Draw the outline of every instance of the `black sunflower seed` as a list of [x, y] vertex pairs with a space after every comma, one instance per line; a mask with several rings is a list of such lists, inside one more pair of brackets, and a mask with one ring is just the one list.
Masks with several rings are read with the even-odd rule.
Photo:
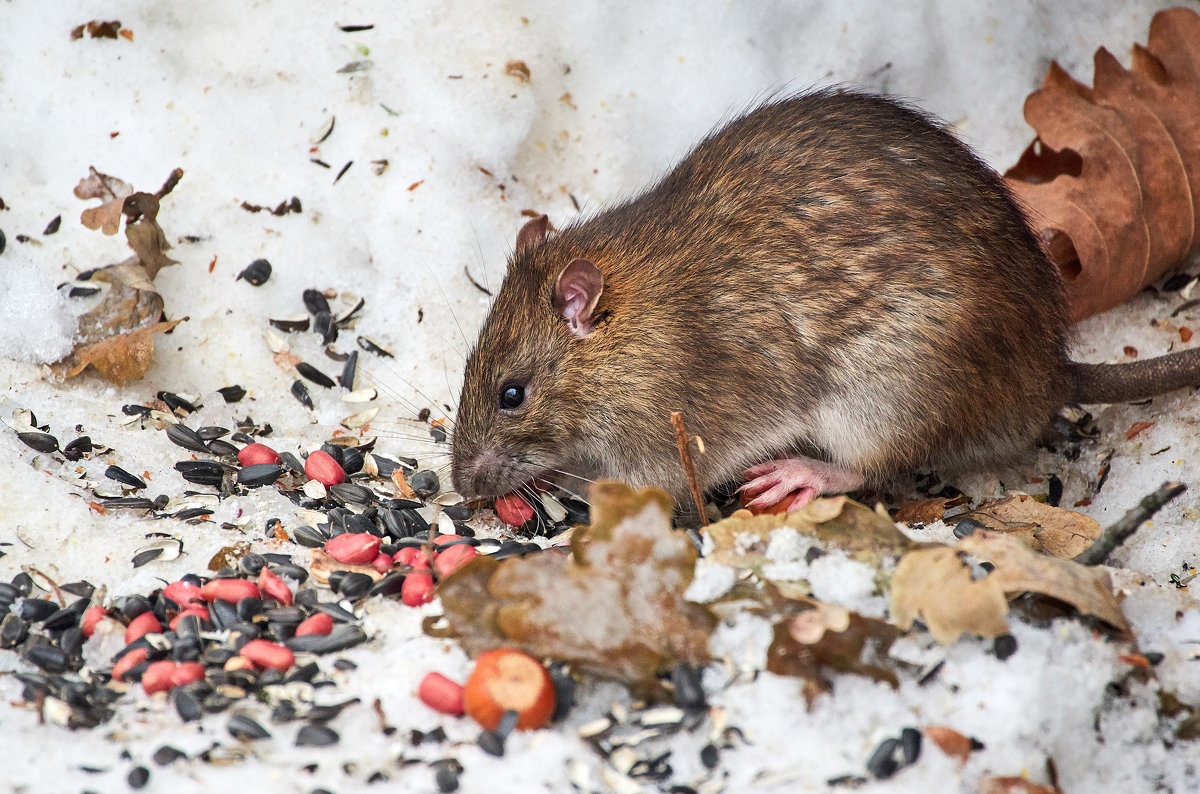
[[343, 624], [335, 627], [329, 635], [306, 635], [289, 639], [284, 644], [294, 651], [301, 651], [310, 652], [318, 655], [346, 650], [366, 641], [368, 637], [361, 627], [354, 624]]
[[97, 294], [101, 291], [99, 287], [90, 287], [72, 286], [67, 293], [69, 298], [77, 298], [90, 297]]
[[179, 461], [174, 466], [184, 479], [198, 485], [220, 486], [226, 469], [219, 463], [212, 461], [197, 460], [199, 461]]
[[54, 235], [60, 228], [62, 218], [61, 215], [57, 215], [51, 220], [45, 228], [42, 234], [44, 236]]
[[968, 518], [964, 518], [957, 523], [953, 530], [953, 534], [956, 538], [961, 539], [970, 536], [978, 529], [986, 528], [984, 524], [976, 519]]
[[20, 618], [27, 621], [40, 623], [55, 613], [59, 609], [55, 603], [47, 600], [27, 597], [21, 603], [16, 612]]
[[354, 601], [366, 596], [369, 592], [374, 583], [373, 578], [365, 573], [355, 572], [349, 572], [340, 580], [337, 592], [344, 597]]
[[250, 488], [265, 486], [272, 484], [281, 476], [283, 469], [279, 464], [263, 463], [245, 467], [238, 471], [237, 476], [238, 483]]
[[437, 761], [432, 764], [435, 770], [435, 783], [440, 793], [445, 794], [457, 791], [459, 787], [459, 777], [463, 770], [462, 765], [455, 759], [446, 759]]
[[202, 426], [196, 429], [196, 433], [200, 438], [206, 442], [221, 438], [229, 434], [229, 429], [219, 426], [210, 426]]
[[505, 738], [495, 731], [485, 730], [480, 733], [477, 742], [480, 748], [487, 754], [498, 757], [503, 757], [505, 750]]
[[65, 672], [68, 666], [68, 654], [61, 648], [49, 645], [39, 645], [33, 646], [27, 645], [23, 654], [24, 659], [48, 673], [57, 674]]
[[900, 739], [888, 738], [883, 741], [873, 753], [867, 763], [867, 771], [874, 777], [878, 779], [886, 779], [892, 776], [901, 767], [895, 756], [901, 745]]
[[1188, 273], [1179, 273], [1167, 279], [1162, 286], [1162, 291], [1181, 291], [1197, 277]]
[[405, 577], [405, 575], [398, 571], [391, 571], [378, 581], [373, 584], [368, 593], [372, 596], [379, 596], [386, 597], [400, 595]]
[[291, 388], [291, 392], [296, 399], [303, 405], [309, 409], [313, 409], [314, 405], [310, 395], [306, 387], [302, 381], [298, 379], [293, 382]]
[[314, 383], [325, 388], [331, 388], [336, 384], [330, 377], [306, 362], [302, 361], [297, 363], [295, 367], [298, 373], [305, 378]]
[[314, 289], [304, 289], [302, 296], [303, 301], [307, 309], [311, 314], [316, 315], [322, 312], [330, 313], [330, 306], [326, 297], [322, 292]]
[[234, 385], [221, 388], [217, 390], [226, 403], [235, 403], [243, 399], [246, 393], [245, 389], [238, 385]]
[[367, 352], [373, 353], [388, 358], [394, 358], [393, 354], [389, 351], [368, 338], [363, 336], [358, 336], [356, 341], [360, 348]]
[[194, 430], [182, 424], [172, 424], [166, 430], [167, 437], [175, 444], [191, 451], [205, 453], [209, 451], [205, 440]]
[[416, 472], [408, 478], [408, 483], [418, 495], [427, 498], [437, 493], [440, 488], [440, 482], [435, 472], [425, 469]]
[[244, 715], [236, 714], [231, 717], [227, 726], [230, 735], [237, 739], [247, 741], [270, 738], [270, 734], [259, 723]]
[[684, 709], [698, 709], [707, 707], [705, 694], [700, 681], [699, 671], [693, 666], [683, 663], [679, 663], [672, 669], [671, 678], [674, 689], [674, 697], [676, 705]]
[[58, 440], [52, 435], [48, 433], [37, 431], [18, 432], [18, 438], [28, 446], [36, 451], [44, 453], [53, 453], [59, 449]]
[[136, 489], [146, 488], [145, 481], [129, 472], [115, 465], [109, 465], [105, 471], [106, 477]]
[[215, 439], [208, 442], [207, 448], [209, 453], [217, 456], [236, 456], [239, 451], [238, 447], [232, 443], [223, 439]]
[[910, 765], [916, 762], [919, 758], [922, 744], [922, 735], [920, 731], [911, 727], [907, 727], [902, 730], [900, 738], [902, 753], [905, 765]]
[[130, 770], [127, 777], [127, 781], [129, 786], [134, 789], [141, 789], [147, 784], [150, 778], [150, 771], [145, 767], [139, 765]]
[[62, 450], [62, 454], [70, 461], [76, 461], [92, 451], [93, 444], [89, 436], [80, 436], [67, 444]]
[[292, 533], [292, 537], [295, 542], [307, 548], [321, 548], [329, 537], [327, 534], [308, 525], [304, 525], [294, 529]]
[[11, 649], [24, 642], [28, 634], [29, 623], [13, 613], [8, 613], [0, 623], [0, 648]]
[[198, 518], [211, 516], [215, 509], [208, 507], [195, 507], [191, 508], [187, 508], [177, 511], [170, 516], [181, 521], [187, 521]]
[[58, 646], [67, 654], [70, 659], [81, 660], [83, 646], [85, 639], [81, 629], [77, 626], [72, 626], [62, 631], [58, 639]]
[[182, 412], [186, 414], [194, 413], [200, 406], [193, 403], [177, 394], [167, 391], [159, 391], [156, 396], [168, 405], [173, 412]]
[[338, 332], [338, 327], [334, 324], [332, 316], [329, 312], [320, 312], [314, 315], [312, 328], [314, 332], [320, 336], [324, 345], [328, 345], [337, 340]]
[[95, 591], [95, 586], [88, 582], [83, 580], [60, 585], [60, 589], [79, 598], [90, 598]]
[[106, 508], [150, 509], [155, 508], [155, 501], [148, 498], [142, 497], [116, 497], [116, 498], [105, 498], [102, 505]]
[[311, 746], [316, 747], [323, 747], [337, 744], [340, 738], [337, 732], [327, 726], [318, 724], [306, 724], [298, 731], [295, 742], [297, 747]]
[[187, 757], [185, 753], [169, 745], [163, 745], [154, 752], [152, 759], [158, 766], [166, 766], [176, 761]]
[[148, 417], [152, 411], [148, 406], [132, 404], [127, 404], [122, 406], [122, 412], [128, 416], [137, 416]]
[[[54, 611], [41, 622], [44, 629], [48, 631], [56, 631], [63, 630], [78, 624], [81, 612], [82, 611], [72, 605]], [[88, 601], [84, 600], [85, 607]]]
[[998, 660], [1005, 660], [1014, 654], [1017, 650], [1018, 644], [1016, 638], [1010, 634], [1007, 634], [996, 637], [993, 641], [993, 651]]
[[241, 271], [238, 275], [235, 280], [245, 280], [253, 286], [260, 286], [268, 280], [271, 274], [272, 269], [270, 263], [265, 259], [257, 259]]
[[302, 584], [307, 580], [309, 573], [306, 569], [300, 566], [288, 563], [272, 563], [267, 567], [278, 576], [292, 579]]
[[13, 576], [11, 580], [11, 584], [16, 587], [22, 595], [27, 596], [31, 593], [34, 587], [34, 583], [31, 576], [27, 573], [23, 571]]
[[354, 389], [358, 359], [358, 351], [352, 351], [347, 357], [345, 362], [339, 379], [342, 387], [349, 391]]
[[353, 483], [346, 482], [329, 486], [328, 493], [340, 502], [358, 505], [367, 505], [373, 500], [374, 496], [370, 490], [363, 486]]
[[132, 566], [136, 568], [140, 567], [159, 558], [163, 552], [163, 548], [153, 548], [145, 550], [134, 555], [132, 559]]

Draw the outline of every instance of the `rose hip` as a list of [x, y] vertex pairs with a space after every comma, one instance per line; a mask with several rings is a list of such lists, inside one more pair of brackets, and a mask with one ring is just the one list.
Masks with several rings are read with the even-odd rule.
[[305, 472], [306, 476], [321, 483], [327, 487], [345, 482], [346, 476], [342, 468], [332, 456], [320, 449], [311, 453], [305, 461]]
[[463, 686], [439, 673], [431, 672], [426, 675], [421, 682], [418, 689], [418, 698], [430, 708], [441, 713], [456, 716], [464, 714]]
[[381, 538], [365, 533], [343, 533], [332, 538], [325, 543], [325, 552], [336, 561], [349, 564], [366, 564], [374, 560], [378, 554], [381, 543]]

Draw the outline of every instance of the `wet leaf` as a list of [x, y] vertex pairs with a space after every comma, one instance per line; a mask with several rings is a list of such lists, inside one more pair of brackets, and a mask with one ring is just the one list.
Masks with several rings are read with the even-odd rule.
[[[1060, 600], [1123, 631], [1128, 631], [1129, 627], [1110, 588], [1107, 572], [1100, 568], [1083, 566], [1071, 561], [1036, 552], [1017, 539], [1002, 533], [980, 530], [960, 541], [956, 547], [936, 545], [908, 552], [899, 562], [892, 580], [891, 609], [893, 621], [903, 629], [909, 629], [919, 614], [935, 639], [944, 644], [954, 643], [963, 631], [986, 637], [993, 637], [1008, 633], [1006, 618], [1009, 598], [1025, 592], [1035, 592]], [[986, 575], [976, 580], [964, 554], [995, 567]]]
[[777, 515], [732, 516], [705, 528], [715, 547], [711, 559], [721, 564], [758, 571], [767, 560], [764, 556], [771, 532], [786, 527], [815, 536], [824, 543], [840, 548], [858, 561], [877, 566], [883, 558], [897, 555], [917, 545], [897, 530], [891, 518], [883, 510], [873, 510], [844, 496], [814, 500], [799, 510]]
[[148, 370], [152, 359], [154, 348], [153, 334], [171, 330], [187, 317], [179, 320], [157, 323], [148, 327], [110, 337], [75, 351], [72, 357], [73, 364], [64, 372], [68, 378], [78, 375], [91, 365], [106, 379], [117, 386], [123, 386], [127, 380], [140, 380]]
[[476, 558], [442, 583], [439, 590], [449, 623], [471, 655], [503, 645], [520, 648], [534, 656], [561, 659], [588, 673], [625, 682], [641, 697], [662, 696], [657, 675], [678, 663], [701, 664], [708, 659], [708, 637], [716, 622], [709, 611], [682, 598], [693, 576], [696, 553], [687, 535], [671, 529], [672, 506], [669, 497], [654, 488], [636, 491], [621, 483], [601, 480], [591, 490], [592, 524], [573, 531], [569, 556], [553, 551], [498, 562], [484, 557]]
[[1085, 550], [1102, 534], [1102, 528], [1096, 520], [1077, 512], [1048, 505], [1022, 493], [1012, 492], [1004, 498], [980, 505], [977, 509], [964, 515], [979, 521], [989, 529], [1020, 537], [1033, 548], [1043, 550], [1059, 558], [1072, 559]]
[[774, 628], [774, 637], [767, 656], [767, 669], [772, 673], [804, 678], [803, 692], [809, 706], [818, 695], [830, 691], [826, 674], [833, 672], [860, 674], [895, 687], [899, 685], [896, 675], [886, 667], [888, 650], [900, 632], [884, 621], [865, 617], [839, 606], [826, 604], [809, 599], [803, 611], [776, 624]]

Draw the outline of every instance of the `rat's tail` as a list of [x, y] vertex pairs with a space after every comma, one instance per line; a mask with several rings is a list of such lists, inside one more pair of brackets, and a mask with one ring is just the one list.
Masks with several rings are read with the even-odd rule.
[[1200, 385], [1200, 348], [1140, 361], [1122, 364], [1087, 364], [1068, 362], [1068, 372], [1072, 385], [1070, 402], [1082, 404], [1128, 402], [1144, 399], [1183, 387]]

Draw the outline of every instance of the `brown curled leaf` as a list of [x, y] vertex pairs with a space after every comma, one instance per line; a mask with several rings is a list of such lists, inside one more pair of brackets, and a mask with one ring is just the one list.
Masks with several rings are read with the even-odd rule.
[[154, 349], [153, 334], [169, 331], [188, 318], [158, 323], [151, 326], [112, 336], [75, 351], [72, 357], [72, 363], [65, 372], [66, 378], [74, 377], [91, 365], [110, 382], [117, 386], [122, 386], [129, 380], [140, 380], [149, 369]]

